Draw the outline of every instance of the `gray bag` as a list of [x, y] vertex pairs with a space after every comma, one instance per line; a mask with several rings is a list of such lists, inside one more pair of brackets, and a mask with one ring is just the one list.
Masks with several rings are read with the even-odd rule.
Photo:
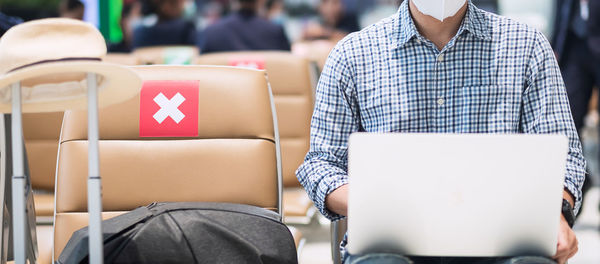
[[[294, 240], [288, 228], [279, 220], [279, 216], [274, 212], [258, 207], [237, 204], [217, 203], [185, 202], [187, 203], [154, 203], [102, 222], [105, 263], [238, 263], [297, 264], [297, 255]], [[64, 264], [81, 263], [88, 263], [88, 228], [86, 227], [74, 233], [56, 263]]]

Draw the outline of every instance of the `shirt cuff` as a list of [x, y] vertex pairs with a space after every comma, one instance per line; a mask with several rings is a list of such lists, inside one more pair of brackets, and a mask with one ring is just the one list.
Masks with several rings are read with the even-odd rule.
[[564, 185], [565, 189], [567, 189], [570, 194], [575, 198], [575, 205], [573, 209], [575, 214], [576, 215], [577, 215], [580, 209], [582, 200], [581, 194], [579, 190], [574, 183], [568, 180], [565, 180]]
[[348, 183], [348, 179], [347, 175], [334, 175], [324, 179], [319, 183], [317, 191], [317, 197], [320, 199], [316, 199], [315, 204], [316, 206], [324, 216], [332, 221], [335, 221], [341, 219], [346, 217], [328, 210], [325, 203], [325, 198], [332, 192], [338, 188]]

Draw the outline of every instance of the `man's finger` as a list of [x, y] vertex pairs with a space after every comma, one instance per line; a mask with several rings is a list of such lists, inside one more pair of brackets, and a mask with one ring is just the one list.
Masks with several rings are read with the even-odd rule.
[[570, 253], [568, 245], [569, 244], [565, 242], [567, 241], [559, 241], [557, 248], [556, 254], [552, 258], [557, 260], [568, 255]]
[[567, 241], [560, 241], [557, 247], [557, 251], [554, 257], [552, 258], [555, 260], [560, 264], [566, 262], [566, 260], [568, 260], [569, 255], [572, 253], [572, 249], [570, 248], [568, 243], [565, 242]]
[[557, 259], [557, 263], [560, 264], [565, 264], [567, 262], [568, 258], [564, 257]]
[[576, 246], [572, 251], [567, 258], [568, 259], [572, 258], [578, 251], [578, 247]]
[[557, 260], [558, 261], [562, 259], [566, 259], [568, 256], [570, 252], [561, 252], [561, 253], [554, 256], [553, 259]]
[[569, 253], [567, 259], [569, 259], [577, 253], [578, 249], [578, 241], [575, 234], [571, 229], [569, 232], [568, 241], [569, 241], [568, 245], [570, 246], [569, 251]]

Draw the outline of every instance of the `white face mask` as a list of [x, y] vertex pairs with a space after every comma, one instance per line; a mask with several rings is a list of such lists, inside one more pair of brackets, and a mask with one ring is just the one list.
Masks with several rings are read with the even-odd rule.
[[464, 4], [465, 4], [466, 0], [411, 0], [420, 12], [426, 15], [431, 16], [441, 21], [456, 14]]

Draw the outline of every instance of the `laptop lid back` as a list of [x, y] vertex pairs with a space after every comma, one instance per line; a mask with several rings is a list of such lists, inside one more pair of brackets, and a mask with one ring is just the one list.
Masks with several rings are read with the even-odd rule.
[[421, 256], [504, 256], [531, 254], [550, 256], [555, 253], [558, 234], [563, 186], [568, 147], [567, 137], [557, 135], [419, 134], [382, 134], [359, 133], [351, 135], [349, 143], [349, 167], [348, 250], [352, 255], [374, 251], [392, 251], [406, 255]]

